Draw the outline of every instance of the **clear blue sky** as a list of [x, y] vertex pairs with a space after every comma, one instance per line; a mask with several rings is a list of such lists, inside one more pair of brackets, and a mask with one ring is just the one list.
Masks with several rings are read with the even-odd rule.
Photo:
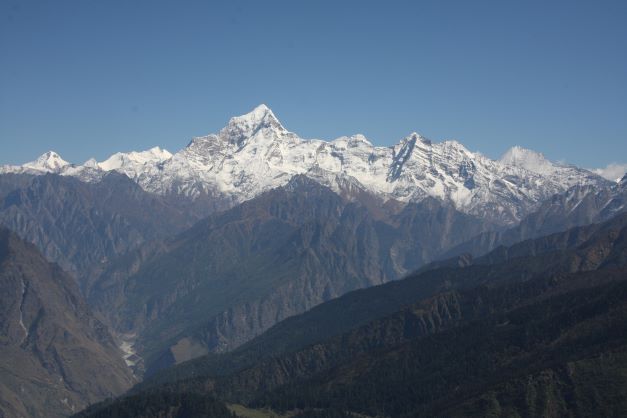
[[101, 159], [116, 151], [140, 150], [159, 145], [176, 152], [194, 136], [218, 131], [231, 116], [244, 113], [260, 103], [267, 103], [287, 128], [304, 137], [328, 139], [363, 132], [375, 144], [390, 145], [414, 130], [436, 141], [456, 138], [470, 148], [495, 158], [515, 143], [541, 151], [551, 158], [594, 168], [613, 162], [627, 162], [627, 1], [272, 1], [159, 1], [69, 0], [39, 1], [1, 0], [0, 5], [0, 163], [23, 163], [52, 148], [69, 161], [81, 162], [92, 156]]

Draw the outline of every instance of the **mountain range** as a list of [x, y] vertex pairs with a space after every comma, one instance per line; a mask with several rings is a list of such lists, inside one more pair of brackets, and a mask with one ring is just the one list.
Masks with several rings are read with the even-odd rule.
[[88, 296], [92, 305], [106, 316], [115, 328], [126, 334], [136, 334], [148, 369], [183, 361], [207, 352], [233, 349], [283, 319], [352, 290], [395, 280], [416, 269], [456, 245], [470, 239], [490, 226], [485, 221], [459, 212], [434, 199], [409, 204], [394, 211], [374, 211], [357, 202], [348, 201], [327, 188], [305, 177], [295, 177], [287, 185], [265, 193], [232, 209], [210, 216], [187, 231], [159, 245], [152, 243], [128, 254], [100, 275]]
[[225, 208], [252, 198], [268, 190], [285, 185], [296, 175], [305, 175], [343, 195], [350, 196], [357, 188], [385, 200], [391, 199], [403, 202], [415, 202], [431, 197], [450, 203], [457, 209], [505, 225], [519, 221], [540, 202], [575, 185], [607, 186], [608, 181], [590, 171], [573, 166], [551, 162], [538, 153], [518, 147], [511, 148], [498, 162], [470, 151], [456, 141], [434, 143], [416, 133], [411, 134], [392, 147], [376, 147], [362, 135], [343, 137], [330, 141], [302, 139], [285, 128], [266, 105], [260, 105], [247, 114], [232, 118], [219, 133], [194, 138], [187, 147], [174, 154], [156, 147], [144, 152], [117, 153], [101, 163], [91, 159], [82, 165], [69, 164], [52, 150], [32, 162], [19, 166], [3, 166], [0, 173], [53, 173], [75, 177], [88, 182], [98, 181], [106, 172], [115, 171], [125, 174], [147, 191], [161, 195], [181, 195], [193, 199], [214, 200], [214, 206]]
[[[495, 161], [452, 141], [434, 143], [414, 132], [392, 147], [375, 147], [361, 134], [329, 141], [301, 138], [284, 128], [270, 109], [262, 104], [248, 114], [232, 118], [218, 134], [194, 138], [184, 149], [173, 154], [158, 147], [142, 152], [117, 153], [105, 160], [72, 165], [51, 151], [22, 166], [0, 166], [0, 223], [6, 250], [0, 264], [3, 291], [2, 346], [6, 379], [1, 380], [0, 411], [10, 416], [65, 416], [105, 397], [117, 396], [141, 379], [129, 396], [92, 407], [81, 416], [184, 416], [191, 411], [221, 415], [269, 408], [303, 416], [455, 416], [474, 410], [480, 417], [498, 410], [534, 416], [533, 407], [562, 411], [571, 398], [581, 399], [577, 414], [608, 401], [616, 411], [624, 405], [604, 397], [593, 400], [559, 390], [582, 390], [590, 398], [592, 379], [564, 381], [561, 367], [596, 364], [589, 353], [615, 354], [623, 336], [606, 322], [621, 315], [627, 177], [613, 183], [583, 168], [552, 162], [535, 152], [515, 146]], [[544, 345], [571, 348], [548, 329], [566, 310], [576, 317], [559, 330], [579, 342], [573, 356], [555, 356], [557, 363], [526, 362], [528, 357], [551, 355]], [[617, 384], [610, 397], [625, 387], [620, 372], [610, 376], [609, 369], [623, 366], [619, 353], [615, 359], [601, 364], [603, 375]], [[479, 345], [503, 362], [486, 362], [474, 348], [481, 334], [497, 345]], [[580, 328], [590, 325], [601, 336], [598, 344], [589, 344]], [[459, 382], [462, 358], [468, 358], [470, 383]], [[522, 346], [513, 336], [524, 331], [535, 342]], [[605, 299], [608, 310], [595, 314], [588, 307]], [[523, 382], [527, 379], [547, 393], [539, 398]], [[442, 350], [439, 337], [449, 345], [459, 340], [458, 350]], [[403, 378], [421, 388], [409, 394], [402, 384]], [[108, 371], [92, 381], [86, 377], [100, 367]], [[413, 400], [393, 403], [393, 390]], [[482, 366], [494, 371], [494, 380], [487, 379]], [[456, 357], [444, 368], [445, 354]], [[529, 326], [515, 320], [529, 316]], [[424, 366], [432, 374], [419, 375]], [[573, 302], [569, 309], [560, 297]]]

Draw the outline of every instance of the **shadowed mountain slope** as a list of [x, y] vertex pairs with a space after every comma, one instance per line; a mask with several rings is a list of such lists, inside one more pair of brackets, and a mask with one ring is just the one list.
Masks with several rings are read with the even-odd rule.
[[[263, 374], [264, 359], [281, 358], [292, 354], [298, 358], [307, 358], [306, 350], [315, 350], [314, 358], [321, 355], [327, 359], [314, 369], [318, 371], [335, 363], [328, 359], [350, 359], [355, 353], [350, 330], [363, 326], [368, 330], [382, 328], [369, 322], [401, 310], [400, 316], [404, 320], [395, 319], [397, 333], [407, 332], [414, 337], [426, 329], [432, 332], [439, 330], [442, 316], [453, 322], [467, 318], [455, 314], [459, 307], [454, 306], [458, 293], [480, 286], [491, 287], [522, 283], [534, 279], [544, 282], [553, 277], [590, 271], [610, 271], [625, 266], [625, 243], [627, 215], [622, 215], [606, 223], [577, 228], [561, 233], [524, 242], [509, 248], [501, 248], [465, 267], [447, 267], [425, 271], [403, 280], [351, 293], [312, 309], [304, 314], [283, 321], [239, 349], [223, 355], [211, 355], [174, 367], [142, 383], [139, 387], [149, 387], [161, 383], [205, 375], [220, 378], [240, 371], [249, 378], [242, 378], [251, 385], [237, 393], [254, 393], [261, 389], [254, 384], [270, 385], [272, 374]], [[405, 307], [416, 303], [446, 310], [407, 322]], [[380, 338], [379, 343], [370, 341], [357, 344], [357, 352], [363, 347], [371, 348], [400, 341], [398, 336]], [[290, 368], [282, 364], [280, 376], [289, 380]], [[327, 338], [333, 338], [330, 344], [334, 349], [319, 348]], [[502, 309], [514, 307], [516, 300], [503, 304]], [[300, 360], [297, 364], [317, 364], [318, 361]], [[542, 288], [542, 292], [536, 292], [536, 297], [546, 297], [546, 289]], [[605, 273], [599, 273], [598, 283], [603, 282]], [[217, 390], [229, 384], [215, 383]], [[412, 331], [415, 326], [420, 323], [424, 324]]]
[[467, 266], [426, 270], [407, 279], [351, 293], [282, 322], [235, 352], [204, 357], [166, 371], [133, 389], [135, 396], [148, 396], [154, 388], [184, 393], [208, 393], [230, 402], [245, 403], [252, 408], [272, 408], [280, 411], [309, 410], [315, 415], [352, 414], [399, 417], [408, 416], [622, 416], [627, 409], [623, 395], [627, 384], [627, 215], [621, 215], [605, 223], [578, 228], [499, 249]]
[[74, 178], [50, 174], [39, 176], [5, 174], [0, 176], [0, 192], [4, 191], [0, 206], [0, 223], [15, 232], [27, 241], [34, 243], [49, 260], [56, 262], [65, 270], [77, 278], [84, 289], [89, 288], [89, 278], [103, 266], [108, 260], [135, 248], [147, 241], [172, 235], [190, 225], [196, 218], [186, 215], [183, 209], [169, 204], [165, 198], [147, 193], [124, 175], [113, 172], [106, 175], [98, 182], [86, 183]]
[[320, 303], [355, 289], [391, 281], [424, 264], [446, 249], [488, 226], [485, 222], [461, 213], [432, 199], [418, 204], [410, 204], [390, 215], [383, 211], [379, 214], [356, 201], [347, 200], [306, 177], [297, 177], [285, 187], [273, 190], [227, 211], [213, 215], [174, 239], [142, 248], [115, 263], [99, 278], [89, 299], [104, 313], [109, 312], [109, 319], [119, 331], [139, 333], [138, 346], [150, 370], [198, 356], [209, 351], [222, 351], [235, 348], [286, 317], [302, 312]]
[[74, 280], [60, 269], [58, 265], [47, 262], [33, 245], [26, 243], [4, 228], [0, 228], [0, 356], [0, 415], [13, 416], [46, 417], [66, 416], [92, 403], [107, 397], [118, 395], [131, 386], [135, 381], [106, 327], [93, 316], [81, 296]]

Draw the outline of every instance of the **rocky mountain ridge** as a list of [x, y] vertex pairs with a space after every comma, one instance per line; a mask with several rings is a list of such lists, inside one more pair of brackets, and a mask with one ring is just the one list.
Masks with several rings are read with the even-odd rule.
[[195, 138], [182, 150], [174, 154], [156, 147], [144, 152], [117, 153], [101, 163], [91, 160], [81, 165], [69, 164], [54, 152], [48, 152], [35, 161], [19, 166], [2, 166], [0, 173], [18, 172], [36, 174], [48, 172], [77, 177], [84, 181], [96, 181], [106, 172], [114, 170], [125, 174], [147, 191], [163, 195], [181, 195], [193, 200], [207, 196], [223, 201], [227, 207], [252, 198], [270, 189], [285, 185], [296, 175], [305, 175], [342, 194], [347, 183], [353, 183], [384, 200], [392, 199], [404, 202], [414, 202], [433, 197], [451, 204], [462, 212], [487, 217], [502, 224], [513, 224], [527, 214], [540, 202], [575, 185], [607, 186], [610, 182], [587, 170], [573, 166], [551, 162], [538, 153], [517, 147], [510, 150], [498, 161], [470, 151], [457, 141], [433, 142], [414, 132], [392, 147], [376, 147], [362, 135], [342, 137], [329, 142], [315, 139], [303, 139], [286, 129], [267, 106], [261, 104], [248, 114], [232, 118], [219, 133]]
[[170, 236], [190, 226], [198, 219], [185, 205], [175, 204], [162, 197], [146, 192], [124, 175], [116, 172], [108, 172], [97, 182], [82, 182], [75, 178], [50, 174], [31, 176], [23, 174], [0, 175], [0, 204], [0, 224], [10, 229], [27, 241], [34, 243], [49, 260], [57, 263], [67, 272], [76, 278], [82, 288], [87, 288], [90, 276], [105, 266], [108, 261], [151, 240]]

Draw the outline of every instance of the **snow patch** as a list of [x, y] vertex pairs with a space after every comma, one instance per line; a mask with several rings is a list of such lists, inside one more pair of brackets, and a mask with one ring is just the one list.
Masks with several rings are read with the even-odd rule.
[[97, 164], [98, 167], [105, 171], [118, 170], [130, 166], [139, 166], [147, 164], [162, 162], [172, 157], [172, 154], [168, 151], [159, 147], [154, 147], [146, 151], [138, 152], [133, 151], [128, 153], [116, 153], [103, 162]]
[[34, 161], [24, 164], [23, 167], [27, 169], [49, 173], [58, 173], [71, 164], [64, 160], [56, 152], [52, 151], [48, 151], [40, 156]]
[[20, 279], [21, 283], [21, 295], [19, 309], [19, 324], [22, 329], [24, 333], [24, 335], [20, 343], [21, 345], [29, 336], [29, 332], [24, 323], [23, 318], [23, 309], [25, 300], [26, 292], [26, 287], [23, 278]]
[[136, 340], [137, 338], [136, 334], [122, 334], [118, 336], [119, 343], [118, 347], [122, 352], [125, 363], [129, 368], [134, 369], [142, 359], [137, 353], [135, 347]]
[[520, 167], [538, 174], [551, 175], [556, 169], [556, 164], [553, 163], [546, 159], [544, 155], [538, 152], [518, 146], [514, 146], [507, 151], [500, 159], [499, 161], [503, 164]]

